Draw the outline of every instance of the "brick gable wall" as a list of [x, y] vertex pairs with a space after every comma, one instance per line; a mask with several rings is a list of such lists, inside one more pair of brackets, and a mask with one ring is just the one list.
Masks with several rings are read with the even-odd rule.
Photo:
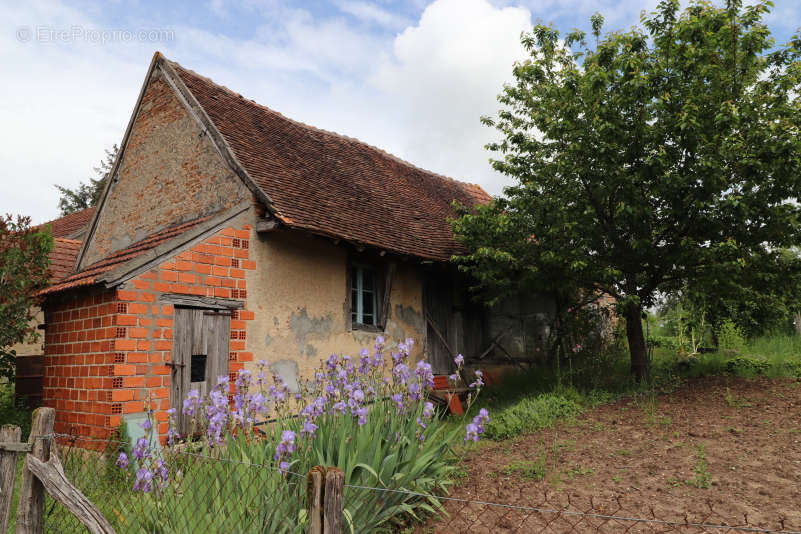
[[232, 318], [229, 345], [229, 373], [235, 373], [254, 357], [245, 350], [247, 324], [255, 317], [247, 308], [247, 286], [244, 273], [257, 267], [250, 259], [250, 225], [241, 224], [226, 228], [114, 289], [80, 289], [48, 302], [46, 308], [46, 349], [43, 403], [56, 409], [55, 431], [104, 439], [110, 436], [125, 414], [144, 412], [149, 406], [154, 412], [162, 438], [167, 431], [171, 369], [166, 364], [171, 360], [173, 316], [174, 306], [159, 299], [164, 293], [229, 298], [243, 301], [244, 308], [235, 312]]
[[164, 228], [228, 208], [250, 198], [251, 194], [239, 178], [224, 163], [212, 142], [186, 110], [157, 68], [145, 88], [139, 110], [131, 129], [116, 176], [102, 207], [97, 223], [80, 266], [85, 267]]

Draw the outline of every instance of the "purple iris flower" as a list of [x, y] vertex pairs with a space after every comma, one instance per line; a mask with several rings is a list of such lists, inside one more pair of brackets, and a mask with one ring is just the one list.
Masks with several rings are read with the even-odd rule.
[[393, 374], [398, 382], [402, 383], [406, 383], [410, 375], [409, 369], [406, 365], [402, 363], [398, 363], [393, 370]]
[[304, 421], [303, 426], [300, 432], [301, 436], [307, 435], [311, 438], [315, 437], [318, 426], [311, 421], [307, 420], [308, 421]]
[[341, 414], [344, 414], [346, 409], [346, 405], [344, 401], [339, 401], [333, 405], [331, 409], [332, 412], [337, 412]]
[[145, 437], [140, 437], [137, 441], [135, 446], [132, 452], [135, 459], [139, 460], [143, 459], [149, 455], [148, 446], [148, 441]]
[[484, 384], [483, 379], [483, 375], [482, 371], [478, 370], [475, 371], [476, 380], [468, 386], [472, 389], [473, 388], [479, 388], [483, 386]]
[[479, 429], [474, 423], [470, 423], [465, 426], [466, 434], [464, 440], [465, 441], [473, 440], [471, 441], [477, 442], [478, 440]]
[[366, 423], [366, 419], [368, 412], [367, 407], [360, 407], [353, 412], [353, 415], [357, 417], [357, 425], [362, 426]]
[[126, 453], [124, 452], [120, 452], [117, 459], [115, 463], [118, 467], [122, 469], [126, 469], [129, 465], [129, 461]]
[[149, 470], [144, 468], [140, 468], [136, 473], [136, 481], [133, 487], [133, 491], [141, 491], [146, 493], [151, 490], [153, 474]]
[[405, 407], [402, 394], [398, 393], [391, 395], [391, 399], [395, 404], [397, 408], [397, 413], [399, 414], [403, 413]]

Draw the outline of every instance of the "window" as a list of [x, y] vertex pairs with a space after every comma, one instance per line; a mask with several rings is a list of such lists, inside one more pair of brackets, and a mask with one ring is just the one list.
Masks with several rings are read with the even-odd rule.
[[377, 304], [376, 275], [374, 268], [362, 265], [351, 265], [350, 270], [351, 304], [351, 320], [353, 325], [359, 325], [378, 326], [378, 321], [376, 315]]

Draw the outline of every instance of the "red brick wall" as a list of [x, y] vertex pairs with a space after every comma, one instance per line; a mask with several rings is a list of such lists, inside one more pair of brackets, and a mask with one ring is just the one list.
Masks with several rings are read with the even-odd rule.
[[43, 386], [43, 405], [55, 408], [57, 413], [55, 431], [59, 433], [73, 433], [86, 436], [106, 438], [110, 427], [110, 414], [109, 393], [112, 381], [111, 374], [116, 343], [114, 323], [118, 304], [114, 290], [85, 289], [80, 292], [73, 292], [56, 300], [51, 297], [46, 306], [45, 354]]
[[[130, 280], [115, 290], [76, 290], [66, 298], [49, 301], [46, 308], [46, 349], [43, 404], [56, 408], [56, 431], [105, 438], [118, 426], [124, 414], [144, 412], [148, 404], [154, 410], [160, 434], [167, 433], [166, 411], [169, 407], [170, 369], [166, 364], [171, 360], [173, 306], [158, 300], [163, 293], [231, 298], [245, 302], [247, 298], [245, 271], [257, 267], [249, 258], [250, 226], [244, 225], [240, 228], [227, 228]], [[232, 316], [229, 352], [229, 372], [235, 373], [254, 357], [245, 348], [247, 322], [255, 316], [244, 307]]]

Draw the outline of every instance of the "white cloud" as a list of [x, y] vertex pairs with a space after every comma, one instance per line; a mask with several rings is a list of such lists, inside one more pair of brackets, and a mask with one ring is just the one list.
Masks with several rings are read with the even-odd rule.
[[403, 28], [408, 24], [408, 20], [401, 16], [397, 15], [369, 2], [348, 0], [337, 2], [339, 9], [343, 12], [351, 15], [364, 22], [391, 28]]
[[38, 39], [52, 38], [51, 29], [93, 28], [92, 21], [79, 12], [59, 4], [49, 5], [37, 2], [20, 9], [6, 5], [0, 8], [0, 56], [4, 58], [0, 65], [0, 124], [0, 159], [3, 163], [0, 180], [2, 190], [0, 211], [30, 214], [37, 223], [56, 217], [58, 194], [53, 184], [72, 185], [89, 177], [103, 155], [103, 149], [119, 141], [137, 95], [143, 74], [152, 53], [152, 46], [104, 45], [80, 40], [70, 43], [46, 42]]
[[463, 179], [477, 182], [491, 193], [498, 194], [507, 179], [493, 171], [487, 162], [490, 155], [482, 147], [495, 136], [493, 131], [479, 124], [479, 116], [494, 113], [499, 106], [495, 99], [505, 81], [510, 81], [512, 64], [525, 56], [519, 40], [520, 33], [531, 28], [531, 16], [527, 9], [513, 7], [497, 8], [485, 0], [438, 0], [425, 9], [417, 26], [408, 28], [395, 39], [393, 60], [381, 66], [372, 80], [375, 85], [388, 94], [401, 128], [405, 134], [403, 156], [416, 164]]
[[[357, 1], [340, 3], [340, 7], [359, 21], [340, 13], [321, 20], [294, 6], [279, 8], [274, 0], [254, 0], [245, 8], [261, 25], [247, 39], [187, 26], [174, 26], [174, 41], [112, 43], [19, 41], [14, 34], [19, 27], [102, 28], [99, 12], [74, 9], [54, 0], [0, 7], [0, 100], [0, 162], [0, 212], [30, 213], [38, 223], [57, 216], [58, 194], [52, 184], [73, 186], [89, 177], [103, 155], [103, 150], [120, 141], [154, 50], [159, 49], [170, 58], [292, 118], [367, 141], [427, 169], [478, 183], [498, 194], [502, 179], [490, 169], [483, 146], [494, 132], [478, 123], [479, 115], [496, 111], [495, 96], [511, 75], [511, 63], [520, 57], [519, 33], [530, 26], [530, 15], [526, 9], [493, 7], [487, 0], [438, 0], [426, 8], [419, 21], [394, 36], [370, 31], [366, 19], [385, 26], [399, 22], [383, 15], [383, 9]], [[232, 14], [223, 0], [211, 7]]]

